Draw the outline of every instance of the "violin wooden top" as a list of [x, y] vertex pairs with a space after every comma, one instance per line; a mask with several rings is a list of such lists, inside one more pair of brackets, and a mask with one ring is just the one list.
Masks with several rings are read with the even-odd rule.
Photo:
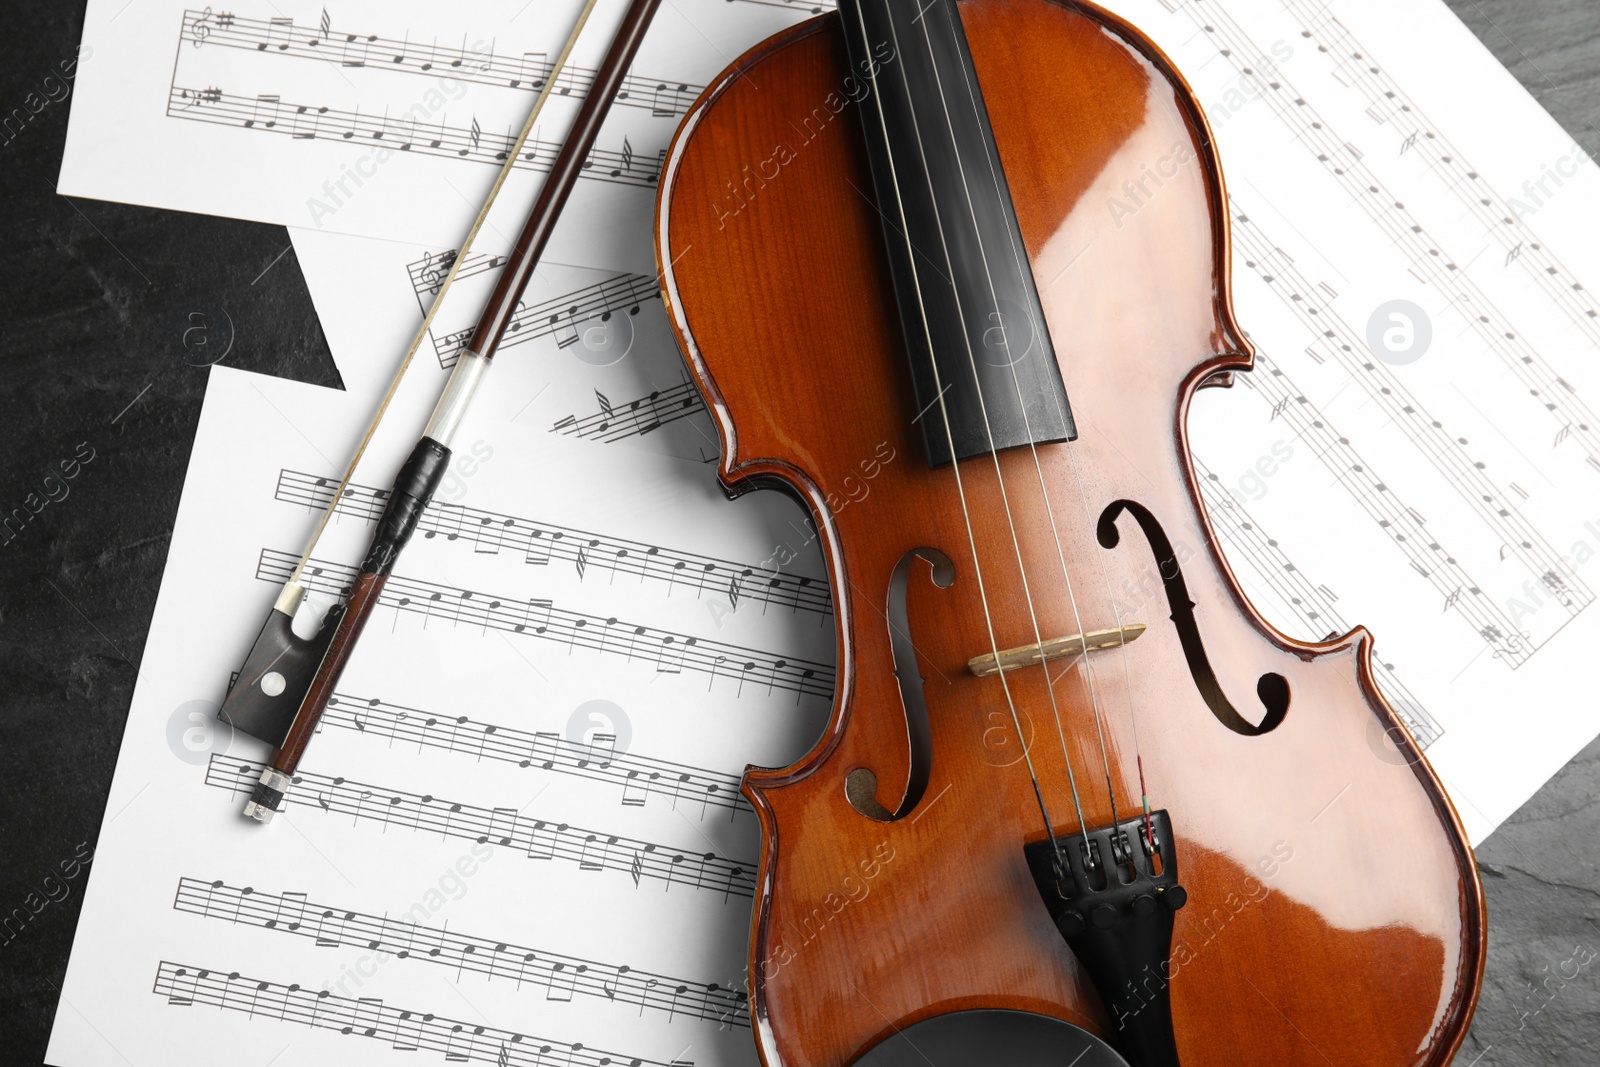
[[[731, 488], [779, 485], [800, 497], [817, 521], [837, 607], [839, 683], [831, 720], [815, 748], [791, 768], [749, 771], [745, 788], [760, 817], [764, 845], [749, 967], [758, 1047], [766, 1067], [839, 1067], [907, 1023], [960, 1008], [1012, 1007], [1060, 1017], [1106, 1035], [1116, 1026], [1047, 915], [1020, 851], [1044, 832], [1021, 755], [1026, 740], [1058, 834], [1077, 829], [1067, 765], [1091, 826], [1112, 822], [1108, 771], [1120, 818], [1139, 808], [1141, 763], [1152, 806], [1170, 811], [1188, 904], [1178, 915], [1168, 982], [1184, 1067], [1444, 1065], [1462, 1040], [1485, 962], [1483, 897], [1465, 835], [1437, 779], [1373, 683], [1365, 629], [1309, 646], [1275, 631], [1249, 604], [1216, 548], [1189, 463], [1184, 420], [1195, 388], [1250, 369], [1251, 351], [1229, 307], [1226, 195], [1202, 113], [1168, 59], [1130, 27], [1090, 5], [1039, 0], [964, 0], [960, 9], [1080, 436], [1076, 442], [999, 453], [933, 471], [922, 456], [912, 396], [861, 136], [862, 79], [846, 66], [836, 15], [821, 16], [772, 39], [739, 60], [695, 105], [671, 149], [658, 204], [658, 248], [672, 324], [723, 437], [722, 477]], [[912, 754], [886, 619], [891, 575], [909, 550], [942, 551], [956, 576], [942, 589], [923, 562], [912, 563], [906, 610], [933, 741], [928, 790], [905, 818], [886, 822], [860, 814], [845, 795], [850, 771], [871, 769], [882, 809], [897, 809], [911, 778]], [[1228, 728], [1206, 699], [1168, 598], [1173, 570], [1181, 571], [1197, 632], [1222, 695], [1251, 723], [1263, 720], [1262, 677], [1278, 674], [1290, 690], [1284, 721], [1256, 737]], [[1132, 622], [1149, 627], [1135, 643], [1082, 658], [977, 678], [966, 667], [973, 656]], [[1113, 519], [1110, 548], [1100, 519], [1119, 500], [1138, 506]], [[1171, 541], [1171, 559], [1159, 559], [1151, 533]]]

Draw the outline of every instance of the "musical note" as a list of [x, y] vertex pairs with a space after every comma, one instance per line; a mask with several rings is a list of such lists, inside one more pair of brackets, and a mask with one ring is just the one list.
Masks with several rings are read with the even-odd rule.
[[[515, 516], [437, 501], [429, 505], [418, 525], [423, 536], [468, 541], [486, 554], [496, 554], [503, 545], [522, 550], [525, 563], [547, 565], [552, 558], [577, 564], [583, 556], [580, 578], [594, 568], [659, 584], [668, 595], [680, 584], [690, 585], [699, 594], [711, 588], [706, 579], [722, 572], [738, 579], [739, 598], [823, 616], [831, 615], [831, 597], [823, 580], [802, 575], [789, 579], [754, 580], [761, 571], [747, 564], [669, 550], [658, 546], [545, 523], [533, 518]], [[277, 499], [319, 511], [333, 498], [327, 481], [305, 473], [281, 470], [275, 494]], [[340, 500], [335, 514], [377, 521], [386, 502], [371, 487], [356, 485]], [[693, 573], [698, 580], [685, 583], [684, 574]], [[487, 541], [492, 547], [478, 548]]]
[[[266, 128], [276, 127], [278, 114], [281, 108], [281, 102], [279, 96], [272, 94], [261, 94], [256, 97], [251, 110], [251, 117], [243, 121], [243, 126], [252, 127], [259, 123]], [[221, 97], [220, 91], [216, 97], [219, 102]]]
[[550, 1001], [570, 1002], [573, 998], [577, 975], [575, 971], [569, 969], [565, 962], [557, 962], [552, 967], [546, 981], [545, 1000]]
[[704, 409], [697, 391], [691, 383], [685, 382], [664, 390], [654, 390], [647, 396], [627, 402], [619, 413], [603, 396], [597, 395], [602, 402], [599, 415], [582, 418], [573, 415], [558, 421], [551, 429], [581, 438], [595, 439], [608, 443], [651, 433], [667, 423], [704, 413]]
[[[554, 1067], [547, 1054], [559, 1048], [563, 1067], [601, 1067], [606, 1064], [632, 1064], [638, 1067], [673, 1067], [681, 1061], [663, 1061], [475, 1024], [464, 1023], [435, 1013], [396, 1008], [377, 998], [352, 998], [294, 983], [284, 984], [161, 960], [151, 991], [177, 1007], [207, 1006], [277, 1019], [349, 1036], [380, 1040], [397, 1049], [433, 1051], [455, 1059], [487, 1059], [486, 1049], [493, 1048], [496, 1062], [508, 1067]], [[235, 988], [251, 988], [254, 994], [246, 997], [234, 992]]]
[[699, 92], [699, 87], [692, 87], [685, 83], [680, 83], [675, 86], [670, 86], [666, 83], [659, 83], [651, 95], [650, 111], [654, 117], [669, 117], [685, 113], [689, 104]]
[[[216, 87], [205, 108], [190, 106], [205, 91], [174, 83], [170, 86], [167, 111], [168, 116], [268, 132], [283, 132], [275, 118], [280, 107], [324, 117], [307, 139], [349, 140], [359, 137], [380, 141], [392, 139], [397, 128], [385, 113], [377, 117], [363, 115], [358, 105], [353, 111], [324, 105], [282, 100], [278, 94], [238, 95]], [[505, 159], [507, 151], [494, 137], [486, 143], [476, 116], [468, 127], [452, 127], [441, 120], [430, 139], [398, 138], [397, 149], [494, 165]], [[660, 170], [632, 164], [632, 144], [626, 162], [621, 150], [597, 147], [592, 151], [586, 176], [592, 179], [653, 190]], [[515, 166], [537, 172], [549, 171], [561, 145], [530, 136]], [[263, 116], [264, 108], [273, 113]]]
[[545, 52], [524, 52], [518, 64], [517, 77], [511, 79], [508, 84], [512, 88], [518, 88], [525, 84], [534, 89], [542, 88], [552, 66]]
[[[379, 998], [363, 998], [356, 1000], [356, 1009], [352, 1015], [351, 1031], [367, 1037], [375, 1036], [383, 1019], [383, 1001]], [[258, 989], [265, 990], [270, 988], [269, 983], [259, 983]]]
[[[539, 636], [548, 632], [551, 619], [551, 602], [547, 600], [531, 599], [524, 603], [522, 619], [511, 627], [516, 632], [521, 633], [530, 632]], [[490, 605], [491, 612], [498, 606], [499, 601], [492, 601]], [[485, 621], [487, 625], [487, 615]]]
[[[556, 824], [526, 818], [513, 808], [489, 809], [305, 772], [294, 779], [297, 787], [316, 791], [327, 798], [327, 813], [352, 816], [353, 826], [374, 822], [387, 826], [391, 807], [405, 812], [414, 831], [522, 850], [527, 858], [574, 864], [599, 864], [582, 868], [634, 875], [632, 853], [644, 855], [639, 877], [721, 894], [725, 901], [734, 897], [751, 898], [754, 893], [754, 865], [706, 855], [690, 868], [681, 854], [669, 854], [664, 846], [564, 823]], [[261, 773], [259, 764], [212, 756], [205, 784], [235, 793], [248, 793], [254, 786], [248, 775]], [[337, 945], [354, 914], [325, 909], [315, 922], [318, 945]], [[371, 802], [382, 796], [378, 807]]]
[[314, 944], [319, 947], [336, 947], [342, 944], [344, 918], [342, 913], [333, 909], [324, 909], [316, 915]]
[[694, 638], [679, 639], [676, 635], [668, 635], [660, 639], [656, 657], [656, 673], [681, 673], [688, 644], [694, 641]]
[[208, 976], [208, 972], [178, 967], [167, 971], [165, 989], [158, 980], [157, 991], [167, 995], [169, 1005], [180, 1006], [194, 1005], [200, 981]]
[[306, 893], [282, 893], [278, 898], [273, 918], [265, 923], [268, 927], [281, 928], [291, 933], [299, 931], [303, 925], [304, 917], [306, 913]]
[[630, 140], [625, 136], [620, 156], [620, 165], [611, 171], [611, 177], [619, 177], [626, 172], [632, 169], [634, 153]]
[[289, 47], [289, 40], [294, 24], [294, 19], [286, 17], [273, 17], [268, 20], [266, 36], [256, 44], [257, 50], [265, 51], [271, 48], [284, 53]]
[[[644, 301], [660, 298], [660, 290], [653, 277], [629, 274], [617, 276], [533, 305], [519, 303], [510, 320], [505, 346], [550, 337], [554, 338], [558, 349], [569, 348], [581, 340], [580, 328], [586, 323], [607, 321], [613, 315], [624, 311], [631, 316], [637, 315]], [[451, 369], [470, 334], [470, 328], [432, 336], [443, 369]], [[457, 278], [471, 277], [499, 267], [498, 257], [469, 255]], [[413, 270], [413, 287], [420, 300], [428, 287], [418, 270]]]
[[567, 826], [551, 827], [543, 821], [536, 821], [531, 829], [525, 855], [530, 859], [543, 860], [553, 860], [556, 856], [557, 846], [560, 840], [560, 834], [565, 832]]
[[479, 838], [480, 842], [490, 842], [504, 846], [510, 845], [516, 835], [516, 828], [518, 817], [517, 808], [494, 808], [491, 814], [490, 824], [487, 832]]
[[326, 108], [311, 110], [304, 106], [300, 106], [295, 109], [292, 120], [293, 124], [291, 134], [296, 139], [314, 139], [319, 129], [321, 115], [326, 112]]
[[356, 34], [346, 34], [340, 53], [339, 65], [343, 67], [366, 67], [370, 49], [375, 37], [371, 36], [363, 37]]
[[401, 1011], [395, 1023], [392, 1046], [395, 1050], [416, 1051], [422, 1047], [423, 1017], [410, 1011]]

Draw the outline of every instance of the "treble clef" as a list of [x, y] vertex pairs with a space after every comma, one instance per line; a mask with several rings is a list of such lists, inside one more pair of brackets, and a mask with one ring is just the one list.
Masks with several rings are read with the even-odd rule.
[[212, 10], [208, 5], [193, 24], [190, 29], [192, 44], [195, 48], [201, 47], [212, 31], [210, 24], [212, 17]]

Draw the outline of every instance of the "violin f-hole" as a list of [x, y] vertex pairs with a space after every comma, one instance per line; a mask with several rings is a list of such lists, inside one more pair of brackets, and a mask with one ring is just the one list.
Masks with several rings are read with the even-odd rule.
[[853, 768], [846, 777], [845, 789], [848, 802], [860, 815], [882, 822], [896, 821], [909, 815], [925, 794], [929, 780], [931, 764], [931, 736], [923, 690], [923, 679], [918, 670], [907, 609], [907, 592], [914, 560], [920, 559], [929, 565], [931, 581], [940, 588], [947, 588], [954, 582], [954, 567], [949, 558], [937, 549], [922, 547], [907, 551], [898, 562], [891, 576], [885, 612], [889, 628], [892, 656], [906, 725], [910, 765], [905, 793], [894, 810], [889, 810], [877, 798], [877, 774], [868, 767]]
[[1108, 549], [1116, 547], [1121, 537], [1115, 522], [1124, 511], [1133, 516], [1144, 533], [1154, 555], [1170, 610], [1170, 617], [1178, 633], [1194, 684], [1215, 718], [1228, 729], [1245, 736], [1259, 736], [1276, 728], [1284, 720], [1290, 700], [1289, 684], [1283, 676], [1273, 672], [1263, 673], [1257, 681], [1257, 695], [1265, 713], [1258, 723], [1252, 723], [1241, 715], [1225, 694], [1210, 664], [1194, 614], [1194, 607], [1172, 544], [1154, 515], [1139, 503], [1124, 499], [1115, 501], [1104, 510], [1097, 525], [1097, 536], [1100, 544]]

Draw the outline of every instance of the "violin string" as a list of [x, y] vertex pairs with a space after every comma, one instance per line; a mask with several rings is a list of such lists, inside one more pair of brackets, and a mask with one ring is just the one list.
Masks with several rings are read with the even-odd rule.
[[[1105, 561], [1109, 551], [1099, 544], [1097, 538], [1093, 553], [1113, 615], [1113, 620], [1118, 632], [1118, 649], [1123, 671], [1128, 703], [1128, 713], [1131, 726], [1145, 832], [1147, 840], [1153, 847], [1154, 841], [1151, 825], [1151, 808], [1142, 760], [1142, 751], [1140, 745], [1139, 720], [1134, 690], [1131, 680], [1131, 669], [1121, 607], [1112, 589]], [[1074, 453], [1069, 449], [1067, 455], [1077, 487], [1082, 513], [1087, 524], [1093, 522], [1082, 477]]]
[[[1016, 561], [1036, 647], [1043, 651], [1043, 640], [1015, 520], [989, 418], [965, 310], [959, 293], [952, 287], [951, 295], [958, 319], [987, 440]], [[1053, 688], [1047, 684], [1047, 693], [1062, 748], [1073, 807], [1077, 815], [1086, 850], [1088, 846], [1087, 826], [1071, 758], [1067, 750], [1058, 702]], [[932, 180], [920, 124], [912, 111], [911, 124], [918, 148], [935, 218], [935, 227], [950, 275], [954, 278], [955, 270], [948, 242], [945, 237], [944, 220], [932, 193]], [[923, 33], [945, 116], [945, 132], [949, 135], [952, 145], [956, 144], [955, 132], [951, 123], [927, 28], [924, 22]], [[1003, 669], [999, 673], [1009, 701], [1012, 695]], [[897, 33], [891, 20], [890, 27], [897, 52], [902, 50]], [[901, 80], [910, 94], [908, 78], [903, 63], [900, 68]], [[952, 464], [956, 465], [956, 455], [952, 444]], [[989, 286], [993, 297], [992, 276]], [[976, 216], [972, 220], [976, 231]], [[1048, 670], [1046, 666], [1046, 679], [1048, 684]], [[961, 168], [958, 155], [957, 168]]]
[[285, 584], [298, 584], [338, 504], [342, 499], [365, 453], [444, 302], [446, 295], [465, 261], [500, 192], [513, 170], [538, 117], [598, 1], [586, 0], [562, 49], [557, 56], [519, 134], [426, 313], [332, 495], [328, 506], [321, 515], [304, 550]]
[[[1145, 782], [1136, 700], [1131, 680], [1131, 668], [1121, 607], [1112, 589], [1105, 561], [1108, 550], [1099, 544], [1096, 537], [1092, 550], [1118, 633], [1118, 657], [1122, 665], [1142, 807], [1147, 836], [1149, 835], [1151, 807]], [[1104, 738], [1103, 715], [1098, 702], [1093, 670], [1086, 649], [1078, 655], [1083, 659], [1085, 675], [1088, 682], [1104, 766], [1108, 793], [1113, 813], [1113, 824], [1117, 822], [1115, 797], [1109, 763], [1108, 750]], [[1074, 450], [1066, 446], [1066, 453], [1078, 493], [1080, 508], [1087, 529], [1094, 530], [1095, 523], [1088, 504], [1087, 495]], [[1041, 474], [1041, 488], [1056, 539], [1056, 547], [1061, 556], [1063, 575], [1067, 582], [1070, 596], [1072, 587], [1049, 499]], [[1009, 229], [1007, 235], [1014, 259], [1020, 269], [1031, 270]], [[1085, 633], [1075, 596], [1072, 603], [1079, 634]], [[976, 111], [979, 89], [968, 80], [968, 90]], [[1064, 424], [1068, 414], [1060, 399], [1055, 398], [1058, 413]], [[996, 195], [1003, 198], [998, 175], [992, 175]], [[952, 9], [946, 8], [945, 17], [953, 23], [956, 16]], [[1037, 449], [1033, 445], [1030, 427], [1029, 438], [1037, 467]], [[1027, 309], [1032, 326], [1032, 311]], [[1044, 324], [1037, 324], [1042, 333]], [[963, 78], [968, 76], [963, 66]], [[1025, 423], [1028, 416], [1024, 407]]]
[[[1077, 632], [1086, 633], [1038, 452], [1011, 345], [1011, 333], [1001, 318], [1000, 333], [1015, 394], [1023, 419], [1028, 445]], [[1086, 648], [1082, 654], [1083, 672], [1100, 750], [1113, 827], [1119, 823], [1115, 794], [1094, 674]], [[1035, 618], [1033, 628], [1063, 756], [1070, 770], [1071, 763], [1048, 661]], [[991, 302], [999, 314], [999, 302], [987, 254], [979, 233], [978, 249], [988, 283]], [[965, 167], [958, 154], [957, 165], [974, 230], [978, 229], [976, 211]], [[933, 69], [940, 100], [953, 141], [954, 131], [944, 86], [935, 62]], [[991, 188], [1003, 209], [1006, 202], [1005, 192], [991, 158], [989, 165]], [[975, 115], [979, 119], [977, 87], [972, 84], [963, 63], [961, 71]], [[1031, 338], [1044, 335], [1043, 324], [1034, 322], [1032, 308], [1025, 308]], [[1021, 259], [1010, 229], [1006, 227], [1008, 241], [1016, 264], [1022, 272], [1030, 268]], [[959, 34], [954, 7], [946, 4], [943, 13], [952, 34]], [[931, 60], [933, 49], [928, 24], [924, 19], [922, 31]]]
[[[888, 128], [878, 84], [877, 67], [869, 67], [876, 113], [883, 137], [884, 153], [890, 169], [890, 185], [894, 193], [911, 271], [912, 287], [917, 300], [920, 319], [929, 352], [936, 394], [956, 485], [992, 654], [998, 659], [999, 649], [982, 573], [981, 563], [956, 451], [938, 366], [916, 261], [916, 252], [910, 237], [898, 175], [889, 141]], [[1034, 764], [1031, 751], [1005, 672], [1000, 671], [1000, 680], [1043, 822], [1054, 852], [1059, 856], [1061, 851]], [[857, 3], [856, 14], [866, 52], [871, 55], [871, 45], [862, 7]], [[900, 48], [892, 17], [887, 20], [897, 55]], [[1082, 810], [1078, 808], [1079, 822], [1083, 825]], [[916, 130], [914, 114], [911, 123]]]

